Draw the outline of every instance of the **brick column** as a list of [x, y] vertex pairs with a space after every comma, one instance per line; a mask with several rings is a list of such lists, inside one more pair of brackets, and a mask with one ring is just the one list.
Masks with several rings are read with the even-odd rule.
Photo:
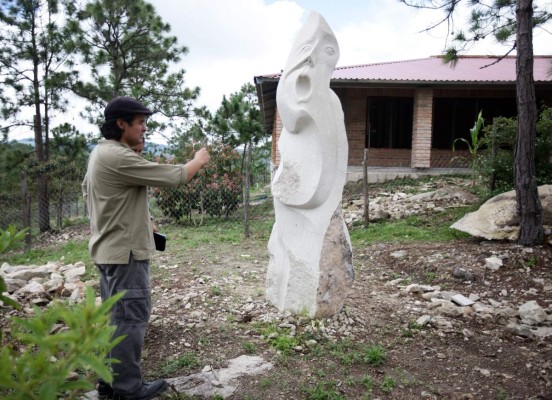
[[282, 129], [283, 131], [283, 126], [280, 115], [277, 108], [275, 110], [275, 114], [272, 132], [272, 148], [271, 152], [272, 160], [273, 165], [279, 165], [280, 159], [280, 155], [278, 146], [278, 142], [281, 135]]
[[422, 88], [416, 90], [414, 101], [412, 150], [411, 155], [411, 168], [430, 168], [432, 129], [433, 88]]
[[272, 181], [275, 173], [279, 165], [280, 161], [280, 154], [278, 146], [278, 142], [280, 138], [282, 130], [283, 130], [283, 126], [280, 115], [276, 107], [275, 112], [272, 133], [272, 138], [271, 161], [270, 169], [271, 175], [271, 181]]

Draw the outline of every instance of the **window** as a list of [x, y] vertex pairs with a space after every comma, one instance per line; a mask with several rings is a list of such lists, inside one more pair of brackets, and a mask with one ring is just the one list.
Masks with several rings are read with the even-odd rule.
[[367, 122], [368, 120], [365, 146], [375, 148], [411, 148], [413, 119], [413, 98], [399, 97], [369, 97], [367, 104], [368, 111]]
[[[482, 115], [487, 124], [492, 122], [493, 118], [498, 116], [509, 117], [517, 116], [515, 98], [434, 98], [433, 123], [432, 148], [439, 149], [452, 149], [453, 143], [457, 138], [463, 138], [471, 143], [470, 130], [474, 125], [478, 114], [482, 109]], [[466, 149], [467, 145], [461, 141], [457, 141], [455, 147], [458, 149]]]

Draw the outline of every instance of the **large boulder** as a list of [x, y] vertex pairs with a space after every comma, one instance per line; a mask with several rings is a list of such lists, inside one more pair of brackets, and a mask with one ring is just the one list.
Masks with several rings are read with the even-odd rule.
[[[516, 195], [514, 190], [501, 194], [492, 198], [482, 205], [477, 211], [467, 214], [461, 219], [453, 224], [452, 228], [468, 233], [473, 236], [481, 237], [490, 240], [501, 240], [505, 239], [514, 241], [518, 239], [519, 235], [519, 219], [516, 209]], [[543, 185], [538, 188], [539, 196], [542, 206], [542, 215], [543, 225], [549, 230], [552, 224], [552, 185]]]

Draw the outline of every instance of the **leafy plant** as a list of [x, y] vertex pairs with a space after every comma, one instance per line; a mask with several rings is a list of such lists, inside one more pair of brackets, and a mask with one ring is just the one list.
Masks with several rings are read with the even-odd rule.
[[534, 268], [537, 264], [538, 262], [538, 258], [535, 256], [530, 256], [527, 260], [525, 264], [526, 268]]
[[507, 394], [505, 390], [501, 387], [499, 387], [497, 395], [497, 399], [500, 400], [506, 400], [507, 398]]
[[345, 340], [329, 344], [329, 353], [333, 356], [337, 358], [344, 366], [352, 365], [356, 358], [358, 358], [356, 353], [352, 352], [354, 348], [353, 343], [349, 340]]
[[[28, 228], [18, 231], [16, 230], [15, 226], [10, 224], [6, 230], [0, 230], [0, 255], [6, 252], [14, 246], [18, 242], [24, 239], [25, 235], [28, 230]], [[17, 309], [21, 308], [20, 307], [19, 303], [6, 296], [2, 294], [7, 291], [7, 287], [4, 280], [2, 276], [0, 276], [0, 301], [7, 305]], [[0, 338], [2, 337], [0, 332]]]
[[429, 284], [430, 283], [431, 283], [436, 279], [437, 275], [435, 272], [429, 271], [427, 273], [426, 271], [425, 277]]
[[[60, 302], [54, 302], [44, 311], [35, 306], [33, 316], [27, 319], [13, 318], [13, 340], [0, 351], [0, 398], [7, 400], [22, 400], [68, 398], [77, 398], [81, 390], [92, 390], [91, 374], [97, 375], [107, 382], [112, 382], [112, 376], [109, 366], [114, 360], [107, 358], [110, 350], [125, 337], [112, 338], [116, 327], [110, 325], [109, 311], [124, 293], [109, 298], [100, 305], [96, 305], [94, 290], [87, 288], [85, 301], [75, 308]], [[64, 324], [65, 328], [57, 329], [60, 322]]]
[[269, 340], [270, 345], [285, 354], [289, 354], [294, 347], [298, 346], [298, 342], [297, 338], [292, 336], [286, 335], [279, 335], [275, 337], [270, 339]]
[[[0, 276], [0, 302], [2, 302], [6, 305], [10, 306], [16, 309], [20, 309], [21, 307], [19, 303], [8, 297], [3, 295], [3, 293], [7, 291], [7, 287], [4, 280], [2, 276]], [[0, 331], [0, 340], [2, 337], [2, 335]]]
[[[507, 118], [499, 117], [494, 119], [492, 125], [485, 127], [482, 145], [478, 160], [478, 167], [480, 175], [488, 182], [492, 195], [513, 189], [514, 175], [514, 151], [516, 144], [518, 121], [514, 118]], [[552, 164], [550, 160], [552, 156], [552, 107], [542, 107], [536, 127], [535, 153], [534, 158], [537, 185], [552, 183]]]
[[218, 286], [215, 286], [211, 287], [211, 294], [214, 296], [221, 296], [222, 294], [222, 289]]
[[401, 336], [404, 337], [410, 338], [412, 337], [420, 331], [423, 328], [414, 321], [411, 321], [406, 328], [401, 329]]
[[278, 350], [283, 354], [286, 355], [290, 354], [292, 349], [300, 344], [300, 339], [295, 336], [291, 336], [289, 333], [289, 329], [280, 328], [274, 324], [270, 324], [261, 329], [262, 335], [267, 338], [267, 342], [273, 347]]
[[482, 129], [484, 125], [484, 120], [482, 116], [482, 111], [480, 111], [478, 115], [477, 119], [474, 125], [470, 130], [470, 141], [463, 138], [457, 138], [453, 143], [453, 151], [455, 151], [455, 146], [457, 141], [462, 141], [467, 145], [471, 158], [472, 180], [472, 187], [475, 186], [477, 170], [476, 165], [477, 161], [478, 151], [481, 145], [480, 134]]
[[23, 240], [29, 228], [26, 228], [22, 230], [18, 231], [14, 225], [10, 224], [7, 229], [3, 230], [0, 229], [0, 255], [6, 252], [14, 246], [19, 241]]

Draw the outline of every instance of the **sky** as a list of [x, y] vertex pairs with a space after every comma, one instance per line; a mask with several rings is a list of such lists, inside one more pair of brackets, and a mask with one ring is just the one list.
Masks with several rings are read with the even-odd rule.
[[[440, 11], [418, 10], [407, 6], [396, 0], [160, 0], [146, 0], [152, 3], [163, 20], [171, 25], [171, 35], [177, 37], [179, 45], [188, 47], [189, 52], [174, 69], [186, 69], [185, 82], [187, 87], [200, 87], [201, 95], [195, 106], [207, 106], [213, 113], [220, 105], [223, 97], [239, 91], [242, 85], [248, 82], [253, 84], [255, 76], [281, 72], [287, 59], [295, 37], [311, 10], [319, 12], [326, 20], [334, 32], [340, 47], [340, 59], [337, 67], [424, 58], [442, 53], [446, 43], [446, 25], [428, 32], [422, 31], [444, 17]], [[552, 33], [537, 29], [534, 33], [534, 55], [552, 55]], [[509, 48], [485, 39], [466, 54], [503, 55]], [[93, 132], [98, 129], [82, 122], [78, 114], [79, 108], [73, 107], [72, 113], [62, 116], [63, 122], [70, 122], [87, 131]], [[16, 139], [33, 136], [27, 128], [11, 133], [9, 138]], [[455, 22], [460, 26], [466, 26], [466, 18], [458, 17]], [[155, 134], [153, 140], [161, 143], [166, 141], [162, 136]], [[535, 0], [535, 3], [546, 3], [552, 8], [551, 0]]]
[[[255, 76], [279, 72], [283, 69], [295, 37], [310, 11], [319, 12], [326, 20], [336, 35], [340, 48], [338, 67], [371, 63], [424, 58], [442, 53], [446, 42], [446, 26], [428, 33], [422, 31], [443, 17], [440, 11], [418, 10], [407, 6], [396, 0], [276, 0], [148, 0], [156, 7], [157, 13], [172, 26], [172, 34], [178, 38], [180, 45], [188, 46], [189, 52], [181, 61], [181, 65], [186, 71], [186, 86], [202, 88], [198, 105], [206, 105], [212, 112], [218, 108], [223, 96], [239, 91], [243, 83], [253, 83]], [[552, 34], [540, 30], [534, 30], [534, 54], [552, 54]], [[502, 55], [509, 48], [486, 40], [470, 50], [468, 54]], [[464, 20], [459, 19], [458, 26], [464, 25]]]

